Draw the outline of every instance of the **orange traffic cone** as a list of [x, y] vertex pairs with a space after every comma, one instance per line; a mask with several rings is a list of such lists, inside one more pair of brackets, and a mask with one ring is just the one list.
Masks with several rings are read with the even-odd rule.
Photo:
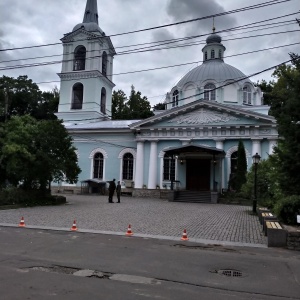
[[26, 226], [24, 221], [24, 217], [22, 217], [19, 224], [19, 227], [25, 227]]
[[132, 236], [133, 234], [133, 232], [131, 230], [131, 226], [129, 223], [128, 228], [126, 234], [128, 236]]
[[186, 234], [186, 229], [184, 229], [181, 240], [188, 240], [187, 233]]
[[75, 231], [79, 230], [78, 229], [76, 225], [76, 220], [74, 220], [73, 225], [70, 230]]

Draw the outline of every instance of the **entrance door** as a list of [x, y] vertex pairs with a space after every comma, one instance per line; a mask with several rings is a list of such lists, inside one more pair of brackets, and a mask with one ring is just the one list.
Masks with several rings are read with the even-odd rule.
[[210, 160], [204, 159], [188, 159], [190, 160], [186, 160], [186, 182], [187, 190], [193, 190], [197, 191], [204, 190], [210, 190]]

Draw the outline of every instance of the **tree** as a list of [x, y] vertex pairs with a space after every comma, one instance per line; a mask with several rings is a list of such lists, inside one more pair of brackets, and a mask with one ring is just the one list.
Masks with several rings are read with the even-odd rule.
[[247, 163], [245, 150], [243, 142], [240, 140], [238, 145], [237, 158], [237, 167], [234, 179], [234, 184], [235, 190], [240, 191], [242, 186], [246, 181], [247, 167]]
[[126, 94], [121, 90], [116, 91], [118, 92], [113, 91], [112, 102], [112, 119], [125, 119], [129, 120], [138, 119], [144, 119], [152, 116], [155, 114], [151, 111], [151, 107], [150, 103], [145, 96], [141, 97], [141, 92], [136, 92], [134, 86], [132, 86], [130, 95], [127, 100]]
[[75, 149], [72, 145], [72, 140], [67, 131], [60, 121], [56, 120], [44, 120], [38, 121], [30, 116], [26, 115], [19, 117], [12, 117], [5, 125], [4, 143], [0, 152], [0, 164], [5, 170], [6, 174], [6, 178], [12, 185], [16, 186], [20, 185], [25, 190], [39, 189], [46, 192], [48, 186], [51, 181], [57, 182], [64, 179], [68, 182], [73, 183], [77, 182], [78, 175], [81, 171], [77, 164], [77, 157]]
[[270, 95], [271, 114], [276, 118], [279, 136], [283, 138], [279, 140], [277, 147], [274, 149], [279, 159], [275, 161], [279, 174], [279, 180], [282, 190], [288, 195], [300, 195], [300, 129], [300, 60], [299, 56], [295, 54], [291, 54], [292, 65], [283, 65], [277, 68], [272, 75], [277, 78], [277, 80]]
[[158, 104], [154, 105], [153, 110], [165, 110], [166, 108], [166, 104], [164, 103], [156, 103]]
[[20, 76], [16, 79], [11, 77], [4, 76], [0, 78], [0, 115], [4, 116], [6, 113], [8, 117], [13, 116], [20, 116], [28, 114], [37, 119], [56, 119], [55, 112], [57, 112], [59, 97], [59, 92], [57, 88], [54, 89], [50, 92], [42, 92], [34, 82], [26, 76]]
[[122, 90], [117, 90], [119, 91], [113, 91], [112, 100], [112, 119], [116, 120], [117, 119], [121, 120], [124, 119], [125, 119], [129, 112], [128, 113], [128, 108], [126, 104], [127, 100], [127, 96], [126, 95]]

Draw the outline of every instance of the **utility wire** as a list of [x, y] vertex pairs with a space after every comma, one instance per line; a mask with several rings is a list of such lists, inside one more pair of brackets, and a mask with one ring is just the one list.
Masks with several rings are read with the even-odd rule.
[[[173, 26], [190, 23], [193, 22], [207, 19], [226, 15], [260, 8], [279, 4], [292, 1], [293, 0], [272, 0], [263, 3], [252, 5], [237, 9], [225, 12], [192, 19], [179, 22], [171, 23], [163, 25], [147, 28], [131, 31], [121, 33], [113, 34], [109, 36], [100, 36], [96, 38], [107, 38], [124, 35], [142, 32]], [[34, 48], [58, 45], [62, 43], [50, 43], [48, 44], [34, 45], [30, 46], [0, 49], [0, 52], [7, 51], [18, 50]]]
[[[49, 65], [58, 64], [75, 60], [72, 58], [73, 59], [64, 60], [52, 61], [48, 62], [36, 63], [21, 65], [15, 65], [3, 67], [1, 68], [0, 66], [0, 71], [16, 69], [33, 67]], [[132, 52], [127, 52], [117, 54], [119, 55], [124, 55], [140, 53], [156, 51], [161, 50], [165, 50], [177, 48], [187, 47], [194, 46], [199, 44], [199, 42], [195, 42], [195, 43], [186, 44], [167, 47], [156, 48], [152, 49], [140, 50], [132, 50]], [[283, 32], [269, 33], [258, 35], [242, 37], [238, 38], [228, 39], [226, 41], [232, 40], [236, 40], [248, 38], [259, 37], [273, 35], [290, 33], [295, 32], [299, 32], [300, 30], [298, 29], [296, 30], [285, 31]], [[99, 56], [95, 56], [87, 58], [85, 60], [89, 60], [102, 57], [102, 55], [97, 55]]]

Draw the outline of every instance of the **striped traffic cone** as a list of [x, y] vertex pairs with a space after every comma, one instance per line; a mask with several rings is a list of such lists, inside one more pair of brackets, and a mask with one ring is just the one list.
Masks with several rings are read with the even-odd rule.
[[70, 230], [73, 231], [77, 231], [78, 229], [76, 225], [76, 220], [74, 220], [73, 225]]
[[181, 240], [185, 240], [183, 241], [188, 240], [186, 229], [184, 229], [181, 239]]
[[22, 217], [19, 224], [19, 227], [25, 227], [26, 226], [24, 221], [24, 217]]
[[126, 234], [128, 236], [132, 236], [133, 234], [133, 232], [131, 230], [131, 226], [129, 223], [128, 228]]

